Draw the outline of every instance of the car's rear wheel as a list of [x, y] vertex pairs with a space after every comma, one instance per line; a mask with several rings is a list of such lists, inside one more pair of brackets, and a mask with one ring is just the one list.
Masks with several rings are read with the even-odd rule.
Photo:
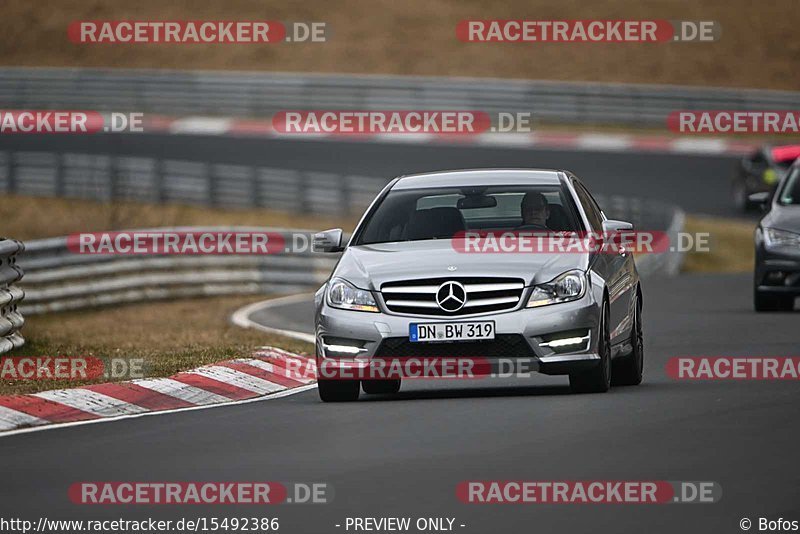
[[318, 380], [318, 391], [321, 400], [325, 402], [339, 402], [354, 401], [358, 399], [360, 391], [360, 382], [357, 380]]
[[361, 382], [361, 386], [364, 392], [368, 394], [393, 394], [399, 392], [401, 385], [401, 379], [390, 379], [386, 380], [364, 380]]
[[754, 302], [755, 310], [759, 312], [778, 311], [793, 311], [795, 296], [777, 295], [769, 294], [761, 292], [756, 289], [754, 292]]
[[611, 355], [610, 336], [608, 314], [608, 305], [604, 303], [602, 310], [599, 328], [598, 353], [600, 357], [599, 365], [589, 370], [569, 374], [571, 389], [577, 393], [596, 393], [605, 392], [610, 389], [611, 381]]
[[632, 348], [630, 355], [619, 358], [614, 362], [613, 371], [613, 385], [639, 385], [642, 381], [643, 373], [644, 353], [642, 325], [642, 304], [638, 292], [635, 297], [633, 322], [630, 341]]

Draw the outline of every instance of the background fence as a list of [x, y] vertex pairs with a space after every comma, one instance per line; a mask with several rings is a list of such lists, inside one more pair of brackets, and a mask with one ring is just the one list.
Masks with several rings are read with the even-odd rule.
[[0, 237], [0, 354], [23, 345], [24, 340], [18, 331], [24, 325], [24, 319], [17, 307], [24, 294], [22, 290], [13, 284], [22, 278], [23, 271], [16, 263], [16, 256], [23, 249], [23, 245], [18, 241], [7, 239]]
[[282, 109], [469, 109], [490, 112], [531, 112], [536, 120], [569, 124], [619, 124], [641, 126], [662, 126], [669, 113], [676, 110], [707, 109], [797, 109], [800, 105], [800, 92], [701, 87], [557, 82], [487, 79], [385, 76], [326, 75], [227, 72], [42, 68], [0, 68], [0, 108], [25, 109], [86, 109], [102, 111], [141, 112], [171, 115], [203, 114], [248, 117], [267, 117]]

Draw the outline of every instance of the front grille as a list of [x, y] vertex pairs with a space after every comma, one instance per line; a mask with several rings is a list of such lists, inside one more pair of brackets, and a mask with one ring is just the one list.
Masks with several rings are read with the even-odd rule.
[[502, 334], [496, 336], [494, 340], [473, 341], [465, 342], [449, 342], [435, 343], [411, 342], [407, 337], [394, 337], [384, 339], [376, 350], [375, 357], [380, 358], [401, 358], [405, 357], [430, 358], [441, 357], [492, 358], [535, 357], [534, 353], [522, 335], [516, 334]]
[[[517, 306], [524, 290], [524, 280], [516, 278], [475, 277], [453, 277], [389, 282], [382, 285], [381, 293], [388, 310], [399, 313], [434, 316], [459, 316], [513, 309]], [[439, 307], [436, 296], [441, 285], [450, 281], [461, 283], [466, 291], [466, 301], [461, 309], [454, 311], [448, 311]]]

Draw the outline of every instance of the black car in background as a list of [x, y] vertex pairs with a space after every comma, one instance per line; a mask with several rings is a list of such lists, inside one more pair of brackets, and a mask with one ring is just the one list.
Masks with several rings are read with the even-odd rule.
[[755, 235], [755, 257], [754, 302], [756, 311], [791, 311], [794, 306], [795, 298], [800, 295], [800, 159], [788, 171], [780, 182], [774, 194], [763, 192], [751, 195], [749, 200], [755, 204], [762, 204], [768, 211], [759, 223]]
[[800, 156], [800, 144], [777, 146], [766, 145], [747, 156], [743, 157], [734, 176], [731, 190], [734, 204], [740, 211], [747, 211], [755, 207], [754, 203], [748, 198], [751, 194], [763, 192], [772, 192], [782, 177], [795, 160]]

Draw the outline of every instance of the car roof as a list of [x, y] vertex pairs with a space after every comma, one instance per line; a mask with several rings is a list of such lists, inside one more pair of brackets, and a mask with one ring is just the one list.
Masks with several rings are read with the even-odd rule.
[[467, 169], [426, 173], [402, 176], [397, 181], [392, 187], [392, 190], [406, 190], [410, 189], [470, 186], [503, 185], [559, 185], [563, 171], [548, 169]]

